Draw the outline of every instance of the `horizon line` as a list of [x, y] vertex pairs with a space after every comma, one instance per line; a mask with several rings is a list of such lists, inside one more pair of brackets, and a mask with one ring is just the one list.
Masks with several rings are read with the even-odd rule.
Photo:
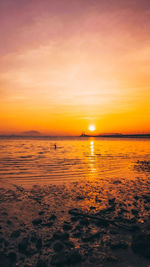
[[133, 134], [129, 133], [125, 134], [121, 133], [107, 133], [103, 134], [92, 135], [88, 134], [74, 135], [53, 135], [45, 134], [47, 135], [41, 134], [23, 134], [25, 135], [21, 134], [0, 134], [0, 137], [30, 137], [35, 138], [33, 137], [37, 138], [44, 137], [42, 138], [47, 137], [82, 137], [80, 138], [89, 137], [117, 137], [115, 138], [124, 137], [149, 137], [150, 139], [150, 133], [131, 133]]

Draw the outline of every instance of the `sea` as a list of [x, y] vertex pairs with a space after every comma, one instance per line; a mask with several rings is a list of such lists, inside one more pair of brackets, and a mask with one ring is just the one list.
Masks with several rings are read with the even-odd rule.
[[138, 177], [145, 179], [148, 179], [150, 175], [150, 139], [138, 138], [106, 138], [66, 137], [13, 137], [9, 138], [4, 137], [0, 139], [0, 181], [5, 184], [5, 183], [16, 184], [24, 186], [32, 186], [33, 184], [44, 185], [55, 183], [69, 183], [75, 181], [85, 180], [96, 181], [103, 179], [134, 179]]

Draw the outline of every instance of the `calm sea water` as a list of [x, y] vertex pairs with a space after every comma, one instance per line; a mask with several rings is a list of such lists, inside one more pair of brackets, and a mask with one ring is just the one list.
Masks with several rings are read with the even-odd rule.
[[[134, 179], [134, 177], [143, 176], [144, 178], [149, 176], [149, 172], [135, 167], [138, 161], [150, 161], [150, 140], [146, 139], [121, 139], [79, 138], [74, 138], [32, 139], [25, 139], [0, 139], [0, 180], [5, 183], [17, 183], [21, 185], [41, 184], [45, 184], [79, 180], [82, 179], [101, 179], [101, 177], [109, 179], [112, 177], [119, 178], [130, 178]], [[57, 150], [54, 149], [55, 142], [57, 145]]]

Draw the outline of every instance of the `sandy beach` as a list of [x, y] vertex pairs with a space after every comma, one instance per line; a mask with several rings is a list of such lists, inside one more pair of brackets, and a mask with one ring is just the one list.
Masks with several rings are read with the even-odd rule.
[[111, 178], [111, 182], [106, 179], [99, 181], [91, 180], [55, 185], [42, 186], [34, 185], [30, 188], [21, 187], [15, 184], [1, 183], [0, 186], [0, 261], [2, 267], [11, 266], [32, 267], [61, 266], [133, 266], [145, 267], [150, 265], [150, 195], [149, 190], [150, 186], [150, 182], [139, 178], [132, 180]]

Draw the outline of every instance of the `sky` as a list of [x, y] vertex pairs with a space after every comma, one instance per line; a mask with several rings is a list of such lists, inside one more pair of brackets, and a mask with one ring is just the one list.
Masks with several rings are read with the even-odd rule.
[[16, 133], [33, 130], [39, 131], [44, 134], [57, 135], [79, 135], [83, 131], [89, 133], [88, 127], [92, 124], [96, 127], [95, 134], [102, 133], [150, 133], [150, 0], [144, 0], [56, 0], [0, 0], [0, 7], [0, 133]]

